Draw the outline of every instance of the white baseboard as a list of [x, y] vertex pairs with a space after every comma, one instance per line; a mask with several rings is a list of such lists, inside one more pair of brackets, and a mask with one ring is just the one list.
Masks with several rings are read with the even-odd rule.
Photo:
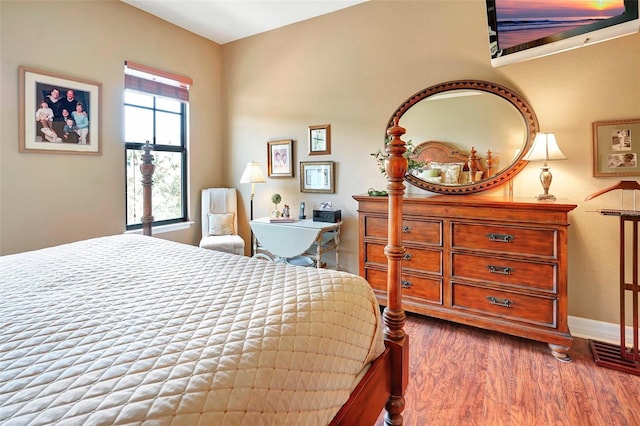
[[[602, 342], [616, 344], [620, 345], [620, 325], [616, 324], [598, 321], [579, 317], [569, 316], [568, 321], [569, 326], [572, 336], [581, 338], [590, 339]], [[631, 346], [633, 342], [632, 327], [628, 326], [625, 329], [625, 340], [626, 346]]]

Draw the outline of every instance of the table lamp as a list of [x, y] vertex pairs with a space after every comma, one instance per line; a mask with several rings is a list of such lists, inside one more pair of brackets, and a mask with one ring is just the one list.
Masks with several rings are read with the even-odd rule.
[[547, 163], [550, 160], [562, 160], [566, 158], [559, 148], [554, 133], [537, 133], [535, 137], [533, 145], [523, 159], [527, 161], [545, 161], [541, 168], [540, 179], [544, 192], [535, 198], [541, 202], [547, 200], [556, 201], [556, 196], [549, 194], [549, 188], [552, 180], [552, 176]]
[[[251, 183], [250, 210], [250, 220], [253, 220], [253, 203], [255, 191], [255, 183], [267, 183], [263, 172], [258, 162], [252, 161], [247, 163], [247, 165], [240, 179], [240, 183]], [[251, 256], [253, 256], [254, 246], [253, 242], [254, 240], [253, 230], [251, 230]]]

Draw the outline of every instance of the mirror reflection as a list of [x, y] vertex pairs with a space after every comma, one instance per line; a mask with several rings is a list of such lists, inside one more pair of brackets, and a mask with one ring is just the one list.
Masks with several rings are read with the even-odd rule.
[[461, 151], [468, 151], [474, 146], [478, 156], [485, 158], [488, 150], [492, 153], [493, 174], [498, 173], [512, 163], [526, 142], [527, 127], [521, 114], [511, 103], [496, 95], [475, 90], [455, 90], [429, 97], [416, 104], [403, 115], [402, 126], [408, 130], [403, 139], [413, 141], [414, 144], [430, 141], [444, 142]]
[[[398, 116], [400, 125], [407, 130], [403, 140], [412, 142], [418, 161], [426, 162], [422, 168], [410, 170], [405, 180], [414, 185], [433, 192], [450, 193], [465, 193], [485, 190], [508, 181], [524, 166], [522, 159], [537, 130], [537, 121], [533, 112], [525, 101], [509, 89], [488, 82], [474, 81], [456, 81], [433, 86], [411, 97], [396, 110], [389, 123]], [[452, 174], [451, 170], [456, 168], [455, 164], [460, 164], [460, 173]], [[469, 157], [473, 149], [474, 155]]]

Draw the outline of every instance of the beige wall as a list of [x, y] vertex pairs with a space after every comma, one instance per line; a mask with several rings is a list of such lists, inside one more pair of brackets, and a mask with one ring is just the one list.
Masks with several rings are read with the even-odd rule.
[[[220, 47], [117, 1], [87, 2], [0, 2], [2, 110], [0, 118], [0, 251], [5, 254], [96, 236], [122, 232], [124, 228], [124, 184], [122, 138], [122, 63], [127, 59], [192, 76], [190, 140], [192, 218], [198, 219], [200, 187], [223, 185], [240, 189], [242, 235], [249, 240], [247, 219], [250, 185], [237, 183], [247, 161], [258, 160], [266, 170], [266, 141], [286, 138], [294, 139], [295, 161], [332, 160], [337, 162], [336, 194], [322, 195], [300, 193], [297, 166], [294, 179], [273, 179], [256, 187], [255, 216], [267, 215], [272, 208], [270, 194], [279, 192], [295, 213], [300, 200], [307, 202], [308, 210], [320, 201], [332, 201], [345, 218], [341, 264], [352, 273], [358, 271], [357, 212], [352, 195], [366, 192], [369, 187], [383, 188], [385, 183], [369, 154], [382, 147], [385, 124], [396, 107], [408, 96], [432, 84], [453, 79], [481, 79], [503, 84], [521, 93], [535, 109], [542, 131], [554, 131], [568, 160], [553, 163], [553, 194], [579, 206], [571, 215], [569, 315], [617, 323], [617, 220], [600, 216], [592, 210], [617, 204], [618, 196], [610, 194], [585, 204], [586, 196], [619, 180], [591, 177], [591, 125], [592, 121], [640, 117], [640, 34], [629, 36], [597, 45], [495, 69], [489, 63], [484, 0], [454, 1], [416, 1], [370, 2]], [[17, 71], [19, 64], [103, 82], [102, 157], [17, 153], [18, 113], [10, 99], [17, 100]], [[307, 126], [331, 123], [332, 155], [308, 157]], [[515, 196], [532, 197], [539, 193], [538, 165], [529, 165], [514, 179]], [[57, 49], [49, 22], [71, 22], [72, 52]], [[161, 235], [175, 240], [196, 243], [200, 233], [198, 222], [193, 230]], [[492, 193], [507, 192], [502, 187]]]
[[[124, 232], [125, 222], [123, 123], [123, 63], [128, 60], [189, 76], [194, 82], [190, 96], [190, 188], [189, 201], [194, 208], [191, 216], [199, 221], [199, 192], [202, 187], [221, 185], [221, 46], [172, 25], [119, 1], [4, 1], [0, 3], [1, 21], [1, 95], [2, 99], [0, 139], [0, 253], [7, 254], [93, 237]], [[18, 153], [18, 69], [20, 65], [95, 81], [102, 83], [102, 156]], [[200, 239], [199, 222], [189, 230], [159, 235], [192, 244]]]
[[[296, 211], [300, 200], [311, 206], [326, 200], [341, 208], [344, 220], [342, 265], [351, 272], [358, 272], [357, 206], [351, 195], [366, 192], [369, 187], [383, 188], [385, 184], [369, 154], [382, 146], [386, 122], [397, 106], [410, 95], [433, 84], [454, 79], [481, 79], [503, 84], [521, 93], [536, 111], [542, 131], [554, 131], [568, 160], [551, 164], [554, 177], [551, 193], [579, 206], [572, 214], [569, 241], [569, 315], [618, 323], [617, 261], [617, 220], [593, 213], [598, 208], [616, 206], [617, 196], [604, 196], [588, 203], [583, 201], [587, 195], [617, 182], [617, 178], [593, 178], [591, 168], [591, 121], [640, 117], [640, 34], [539, 59], [493, 69], [489, 60], [484, 0], [455, 1], [371, 2], [223, 46], [225, 138], [230, 144], [224, 175], [230, 185], [239, 180], [245, 162], [255, 158], [266, 168], [266, 141], [291, 137], [295, 142], [295, 161], [332, 160], [337, 162], [336, 194], [318, 195], [299, 192], [298, 170], [293, 179], [272, 179], [256, 188], [255, 208], [257, 216], [266, 215], [272, 207], [269, 198], [276, 191]], [[332, 132], [332, 155], [319, 157], [308, 157], [307, 126], [330, 123]], [[532, 198], [542, 191], [538, 179], [540, 164], [530, 164], [514, 180], [515, 195]], [[250, 190], [249, 186], [237, 185], [247, 201]], [[501, 188], [493, 193], [505, 193]]]

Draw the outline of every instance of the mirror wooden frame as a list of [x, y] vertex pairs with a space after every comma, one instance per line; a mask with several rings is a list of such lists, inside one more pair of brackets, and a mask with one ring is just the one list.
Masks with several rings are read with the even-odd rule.
[[526, 130], [527, 138], [519, 154], [509, 166], [493, 176], [469, 184], [451, 185], [445, 185], [424, 181], [408, 173], [404, 179], [413, 186], [432, 192], [443, 194], [466, 194], [479, 192], [494, 188], [509, 182], [515, 175], [521, 171], [528, 162], [523, 159], [531, 146], [535, 135], [539, 130], [538, 120], [533, 110], [523, 97], [505, 86], [481, 80], [454, 80], [431, 86], [411, 96], [396, 109], [387, 123], [387, 129], [392, 127], [395, 119], [399, 119], [399, 124], [402, 125], [402, 116], [413, 106], [418, 102], [430, 96], [452, 90], [477, 90], [497, 95], [512, 104], [522, 116], [527, 128]]

